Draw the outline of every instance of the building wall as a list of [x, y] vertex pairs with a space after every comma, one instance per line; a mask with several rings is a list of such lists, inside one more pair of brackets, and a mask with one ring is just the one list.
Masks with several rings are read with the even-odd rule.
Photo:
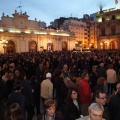
[[88, 32], [84, 29], [87, 29], [87, 27], [86, 23], [81, 21], [77, 19], [67, 19], [69, 20], [65, 20], [63, 24], [63, 26], [61, 26], [61, 29], [72, 32], [75, 34], [75, 41], [81, 41], [83, 46], [84, 48], [84, 46], [88, 47]]
[[[66, 42], [67, 46], [67, 50], [72, 50], [73, 48], [72, 44], [71, 44], [74, 40], [74, 36], [72, 33], [61, 30], [45, 29], [40, 29], [40, 28], [37, 21], [35, 20], [28, 20], [28, 16], [27, 13], [20, 14], [15, 11], [14, 15], [13, 13], [13, 18], [8, 16], [2, 15], [2, 19], [0, 22], [0, 42], [4, 42], [2, 41], [4, 40], [8, 41], [8, 44], [0, 44], [0, 53], [4, 53], [5, 52], [4, 50], [9, 50], [9, 51], [13, 50], [18, 53], [21, 52], [28, 52], [34, 48], [32, 47], [36, 47], [37, 48], [33, 50], [40, 51], [41, 51], [41, 46], [42, 46], [44, 50], [48, 50], [48, 45], [50, 41], [52, 46], [51, 49], [52, 51], [61, 50], [62, 50], [62, 43], [63, 41]], [[32, 41], [33, 43], [33, 45], [31, 47], [30, 44]], [[2, 45], [6, 45], [4, 49]], [[14, 49], [13, 47], [14, 45]]]
[[119, 43], [120, 37], [120, 9], [111, 8], [113, 9], [104, 10], [101, 14], [99, 11], [97, 15], [98, 23], [98, 49], [120, 49], [120, 41]]

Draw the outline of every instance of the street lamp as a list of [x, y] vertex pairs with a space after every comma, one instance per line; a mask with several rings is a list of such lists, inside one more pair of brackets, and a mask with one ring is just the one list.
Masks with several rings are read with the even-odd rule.
[[6, 40], [0, 40], [1, 45], [2, 44], [4, 51], [5, 54], [6, 45], [8, 44], [8, 41]]

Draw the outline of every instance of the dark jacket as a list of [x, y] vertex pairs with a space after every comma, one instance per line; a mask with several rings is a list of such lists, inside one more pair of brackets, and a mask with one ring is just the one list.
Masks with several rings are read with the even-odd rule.
[[90, 80], [91, 86], [90, 84], [91, 88], [91, 91], [94, 92], [94, 89], [97, 84], [98, 77], [96, 73], [95, 72], [91, 72], [90, 76]]
[[25, 105], [26, 107], [29, 106], [33, 105], [34, 103], [32, 91], [30, 83], [28, 80], [22, 80], [22, 87], [23, 85], [22, 93], [25, 98]]
[[14, 103], [18, 103], [20, 105], [23, 115], [25, 115], [25, 99], [23, 95], [22, 96], [21, 92], [12, 92], [9, 96], [7, 105], [8, 107], [12, 104]]
[[101, 67], [97, 69], [98, 76], [99, 77], [97, 78], [102, 77], [106, 78], [107, 77], [106, 72], [106, 68], [102, 67]]
[[[55, 115], [55, 119], [53, 120], [64, 120], [64, 118], [61, 112], [56, 112]], [[46, 119], [45, 119], [45, 115], [47, 114], [44, 113], [40, 115], [39, 115], [37, 119], [38, 120], [48, 120]]]
[[108, 109], [110, 113], [110, 116], [111, 120], [120, 120], [120, 93], [115, 94], [117, 95], [112, 96], [108, 105]]
[[97, 84], [95, 87], [93, 92], [95, 93], [97, 90], [101, 90], [104, 91], [104, 86]]
[[[74, 120], [78, 118], [80, 118], [80, 115], [83, 114], [81, 112], [80, 102], [77, 100], [78, 103], [78, 108], [77, 108], [77, 106], [73, 103], [73, 100], [69, 98], [65, 99], [64, 104], [63, 104], [63, 110], [62, 111], [63, 111], [64, 118], [65, 120]], [[78, 109], [79, 108], [79, 109]]]
[[10, 95], [13, 91], [14, 86], [13, 88], [14, 80], [7, 80], [6, 84], [7, 90], [8, 95]]
[[0, 80], [0, 120], [4, 120], [4, 115], [5, 105], [7, 98], [7, 90], [6, 85], [4, 81]]

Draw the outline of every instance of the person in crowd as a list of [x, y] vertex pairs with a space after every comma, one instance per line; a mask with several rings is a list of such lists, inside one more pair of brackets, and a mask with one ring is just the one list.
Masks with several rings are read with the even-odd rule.
[[117, 93], [113, 96], [112, 96], [108, 105], [108, 109], [110, 113], [110, 120], [120, 120], [120, 88], [119, 86]]
[[93, 93], [97, 91], [98, 90], [104, 90], [104, 86], [106, 85], [106, 78], [102, 77], [99, 77], [97, 81], [97, 85], [95, 86], [94, 91]]
[[4, 120], [25, 120], [25, 119], [22, 113], [20, 105], [18, 103], [15, 103], [11, 104], [6, 113], [5, 118]]
[[9, 65], [9, 69], [8, 72], [10, 73], [14, 73], [15, 65], [16, 64], [12, 63]]
[[40, 95], [42, 99], [43, 103], [44, 101], [44, 100], [49, 98], [53, 98], [53, 83], [51, 82], [52, 74], [48, 72], [46, 75], [46, 79], [42, 81], [40, 89], [41, 88], [40, 92], [41, 91]]
[[0, 81], [2, 78], [2, 68], [0, 64]]
[[22, 88], [22, 84], [21, 81], [17, 80], [16, 82], [15, 80], [14, 87], [14, 91], [9, 95], [7, 103], [7, 108], [14, 103], [18, 103], [19, 104], [22, 111], [22, 113], [25, 117], [25, 98], [22, 94], [21, 92]]
[[94, 89], [97, 84], [98, 77], [97, 73], [97, 69], [96, 66], [93, 66], [92, 69], [92, 71], [90, 75], [90, 83], [91, 91], [94, 92]]
[[11, 94], [14, 89], [14, 85], [13, 87], [15, 81], [14, 80], [14, 74], [13, 73], [9, 73], [8, 77], [8, 81], [7, 79], [6, 84], [8, 96]]
[[[7, 63], [3, 63], [5, 64], [1, 65], [1, 76], [3, 76], [6, 70], [7, 71], [8, 71], [8, 67]], [[1, 60], [1, 62], [2, 62], [2, 61]]]
[[32, 90], [30, 83], [26, 78], [26, 74], [24, 73], [22, 73], [21, 78], [21, 82], [23, 87], [22, 92], [22, 93], [25, 98], [25, 107], [27, 114], [27, 120], [32, 120], [32, 119], [34, 112], [33, 107], [34, 109], [33, 105], [34, 107], [34, 101], [33, 97]]
[[40, 67], [36, 68], [36, 74], [38, 82], [41, 84], [41, 83], [43, 80], [44, 67], [43, 62], [41, 62], [40, 61], [39, 66]]
[[0, 120], [4, 120], [4, 119], [5, 105], [8, 97], [7, 94], [7, 89], [6, 85], [4, 81], [0, 80]]
[[68, 90], [72, 88], [73, 87], [75, 87], [75, 84], [70, 80], [71, 79], [67, 77], [63, 79], [63, 82], [61, 86], [61, 93], [60, 91], [61, 95], [60, 93], [61, 97], [60, 103], [61, 102], [60, 104], [61, 108], [62, 108], [63, 103], [68, 94]]
[[107, 77], [108, 91], [108, 95], [110, 93], [111, 95], [112, 93], [115, 88], [115, 84], [117, 81], [116, 71], [113, 69], [113, 65], [111, 63], [109, 66], [109, 69], [106, 71]]
[[67, 77], [69, 77], [68, 65], [66, 64], [64, 64], [63, 67], [62, 73], [64, 78]]
[[47, 69], [48, 67], [49, 71], [49, 72], [53, 72], [53, 68], [52, 65], [49, 60], [46, 60], [45, 63], [45, 69]]
[[8, 81], [8, 74], [9, 76], [8, 71], [9, 70], [5, 70], [2, 77], [2, 79], [6, 84], [7, 79]]
[[55, 77], [53, 81], [54, 91], [54, 98], [56, 99], [57, 103], [57, 110], [60, 110], [61, 108], [61, 103], [60, 105], [61, 101], [61, 88], [63, 84], [63, 79], [62, 72], [58, 69], [56, 69], [55, 73]]
[[36, 76], [32, 76], [30, 80], [31, 82], [31, 86], [34, 100], [34, 108], [36, 108], [36, 113], [37, 111], [36, 115], [38, 116], [40, 113], [40, 86], [37, 80], [37, 77]]
[[45, 68], [44, 71], [43, 75], [43, 79], [42, 82], [45, 78], [46, 80], [46, 75], [48, 72], [51, 73], [49, 68]]
[[78, 98], [78, 93], [77, 88], [72, 88], [68, 90], [68, 94], [65, 100], [64, 99], [63, 108], [62, 112], [63, 110], [64, 119], [67, 120], [74, 120], [81, 117], [82, 114], [81, 109], [80, 102]]
[[44, 106], [43, 104], [44, 109], [44, 113], [38, 116], [37, 120], [64, 120], [64, 118], [61, 112], [60, 111], [56, 111], [57, 104], [55, 100], [53, 99], [46, 99], [44, 102]]
[[[78, 77], [78, 72], [76, 64], [72, 65], [74, 66], [70, 66], [69, 75], [69, 76], [71, 79], [75, 77]], [[74, 82], [75, 82], [75, 81], [74, 80]]]
[[100, 77], [102, 77], [106, 78], [106, 68], [104, 67], [104, 63], [100, 63], [98, 69], [97, 68], [98, 78]]
[[29, 74], [29, 75], [27, 79], [30, 79], [32, 75], [33, 76], [36, 75], [36, 67], [37, 65], [36, 60], [33, 56], [30, 60], [29, 69], [28, 68]]
[[93, 97], [93, 101], [97, 103], [99, 103], [99, 104], [104, 106], [106, 103], [106, 99], [107, 101], [106, 96], [106, 92], [103, 90], [99, 89], [95, 91]]
[[120, 75], [120, 60], [118, 60], [117, 62], [116, 60], [114, 67], [116, 71], [116, 74], [119, 75]]
[[16, 80], [20, 80], [21, 79], [20, 76], [20, 72], [17, 68], [14, 73], [14, 79]]
[[107, 107], [107, 105], [106, 101], [107, 103], [106, 92], [103, 90], [97, 89], [99, 90], [95, 90], [97, 91], [93, 94], [93, 102], [95, 102], [103, 106], [104, 108], [103, 118], [107, 120], [109, 120], [110, 119], [109, 114]]
[[89, 78], [89, 76], [87, 72], [83, 72], [81, 75], [82, 80], [81, 78], [78, 88], [79, 97], [81, 104], [81, 109], [83, 116], [88, 115], [88, 108], [90, 101], [91, 103], [91, 99], [92, 93], [91, 95], [91, 90], [90, 86], [88, 82]]
[[120, 87], [120, 83], [117, 83], [116, 88], [116, 92], [115, 90], [109, 98], [108, 98], [107, 102], [109, 103], [110, 100], [112, 96], [116, 95], [117, 94]]
[[104, 110], [103, 106], [97, 103], [92, 103], [89, 107], [89, 115], [75, 120], [106, 120], [102, 118]]
[[53, 72], [58, 66], [59, 60], [58, 62], [57, 55], [55, 54], [53, 54], [51, 62], [53, 66]]

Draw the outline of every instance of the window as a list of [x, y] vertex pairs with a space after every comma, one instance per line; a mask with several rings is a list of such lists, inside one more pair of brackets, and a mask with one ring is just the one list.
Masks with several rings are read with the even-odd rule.
[[102, 22], [105, 22], [105, 18], [102, 18]]
[[115, 35], [116, 31], [116, 29], [117, 28], [113, 27], [111, 29], [111, 34], [114, 35]]
[[101, 35], [104, 36], [105, 36], [105, 29], [101, 29]]
[[116, 19], [114, 14], [113, 16], [112, 14], [112, 16], [111, 20], [115, 20]]

